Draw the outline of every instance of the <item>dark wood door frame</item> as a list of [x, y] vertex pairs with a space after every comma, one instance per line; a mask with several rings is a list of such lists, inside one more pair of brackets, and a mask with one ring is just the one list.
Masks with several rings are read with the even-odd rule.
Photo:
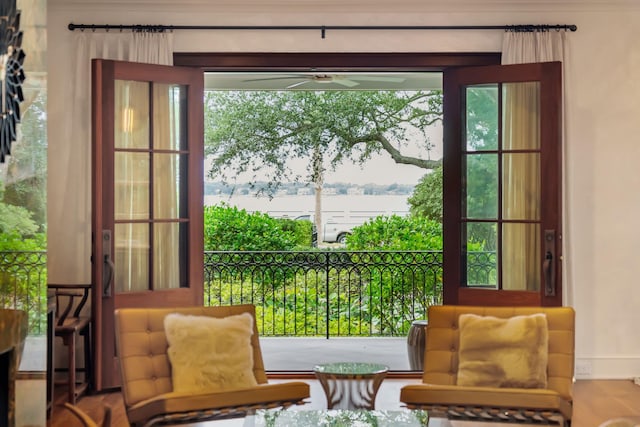
[[499, 64], [501, 59], [501, 53], [491, 52], [468, 53], [312, 53], [192, 53], [174, 53], [174, 65], [196, 67], [209, 71], [311, 71], [404, 71], [409, 72], [432, 71], [440, 71], [449, 67], [493, 65]]
[[[202, 108], [203, 86], [202, 73], [195, 69], [97, 59], [92, 60], [92, 143], [92, 214], [93, 246], [92, 287], [93, 350], [94, 358], [93, 387], [96, 392], [117, 387], [120, 383], [115, 344], [114, 309], [128, 307], [154, 307], [202, 305], [204, 296], [203, 286], [204, 242], [202, 238], [204, 231], [202, 198], [203, 182], [204, 133]], [[146, 84], [179, 85], [184, 87], [185, 104], [183, 110], [191, 112], [184, 126], [184, 138], [189, 143], [179, 149], [162, 149], [154, 147], [151, 132], [148, 133], [149, 145], [143, 149], [115, 145], [115, 80], [130, 80]], [[185, 180], [188, 190], [182, 194], [189, 195], [184, 209], [174, 218], [155, 218], [150, 210], [147, 218], [117, 218], [115, 214], [116, 195], [115, 152], [171, 155], [186, 158], [184, 169], [188, 171]], [[153, 272], [149, 273], [147, 287], [133, 292], [119, 292], [115, 283], [115, 271], [113, 266], [117, 236], [115, 230], [116, 223], [152, 225], [165, 224], [177, 224], [186, 228], [184, 236], [188, 246], [180, 266], [187, 272], [175, 286], [167, 289], [153, 290]], [[149, 162], [149, 180], [143, 183], [152, 189], [148, 192], [151, 201], [153, 196], [152, 163]], [[147, 258], [153, 256], [153, 245], [149, 238]], [[146, 96], [152, 98], [153, 92], [150, 88]], [[105, 270], [111, 270], [111, 274], [102, 275]], [[103, 230], [109, 237], [103, 240]]]
[[[174, 53], [174, 65], [200, 68], [204, 71], [237, 72], [249, 71], [276, 72], [379, 72], [438, 72], [448, 68], [493, 65], [499, 65], [501, 61], [501, 52], [461, 53], [427, 53], [423, 52], [409, 53], [323, 53], [271, 53], [265, 52], [243, 53], [186, 53]], [[391, 376], [398, 378], [417, 378], [419, 373], [392, 372]], [[278, 377], [300, 377], [300, 373], [279, 375]]]

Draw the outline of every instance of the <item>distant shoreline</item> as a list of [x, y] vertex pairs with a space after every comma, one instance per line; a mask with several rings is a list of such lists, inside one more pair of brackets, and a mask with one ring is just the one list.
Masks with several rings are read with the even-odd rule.
[[[275, 188], [271, 188], [268, 182], [259, 181], [251, 184], [247, 183], [226, 184], [218, 181], [205, 181], [205, 196], [241, 195], [246, 196], [251, 196], [260, 192], [266, 195], [271, 194], [275, 197], [302, 195], [314, 195], [312, 186], [304, 183], [281, 183]], [[408, 195], [412, 194], [415, 188], [415, 184], [392, 183], [386, 184], [377, 184], [373, 183], [359, 184], [338, 182], [334, 183], [325, 183], [322, 191], [324, 196], [337, 195]]]
[[[409, 212], [409, 206], [407, 202], [409, 195], [327, 195], [322, 197], [322, 213], [325, 219], [333, 218], [337, 219], [356, 218], [366, 219], [382, 215], [393, 215], [406, 216]], [[204, 206], [211, 206], [223, 203], [251, 212], [261, 212], [266, 213], [273, 217], [281, 218], [285, 217], [292, 218], [302, 215], [313, 214], [315, 207], [315, 197], [311, 195], [289, 195], [270, 198], [245, 195], [218, 195], [214, 196], [208, 195], [204, 197]]]

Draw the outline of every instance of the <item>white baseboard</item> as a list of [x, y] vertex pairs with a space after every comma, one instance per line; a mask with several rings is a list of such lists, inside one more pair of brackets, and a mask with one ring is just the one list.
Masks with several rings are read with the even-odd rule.
[[640, 355], [604, 355], [606, 356], [584, 357], [576, 357], [576, 364], [575, 377], [577, 380], [582, 379], [631, 379], [639, 378], [638, 382], [640, 382]]

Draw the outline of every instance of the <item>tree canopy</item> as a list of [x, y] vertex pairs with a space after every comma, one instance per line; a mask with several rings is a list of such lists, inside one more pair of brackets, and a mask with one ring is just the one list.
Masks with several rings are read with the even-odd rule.
[[[466, 138], [468, 153], [465, 157], [465, 195], [464, 206], [467, 216], [473, 218], [497, 218], [498, 200], [498, 155], [490, 151], [498, 149], [498, 96], [497, 87], [476, 87], [467, 91]], [[408, 201], [411, 213], [441, 222], [443, 217], [443, 170], [441, 165], [424, 176], [416, 186]], [[496, 247], [495, 224], [475, 223], [468, 223], [468, 235], [471, 241], [482, 242], [485, 249], [492, 250]]]
[[423, 216], [427, 218], [438, 222], [442, 222], [443, 214], [443, 176], [442, 165], [430, 172], [424, 175], [415, 187], [413, 192], [407, 201], [410, 207], [411, 214], [415, 216]]
[[[274, 187], [286, 180], [316, 182], [317, 169], [313, 167], [314, 154], [320, 153], [330, 169], [348, 160], [361, 164], [376, 154], [387, 152], [396, 163], [413, 165], [426, 169], [434, 169], [441, 161], [428, 159], [432, 146], [426, 133], [429, 126], [442, 120], [442, 93], [438, 91], [234, 91], [227, 92], [215, 91], [205, 93], [205, 151], [211, 161], [209, 176], [224, 180], [239, 173], [248, 173], [268, 179]], [[291, 159], [307, 159], [309, 163], [306, 177], [291, 169]], [[406, 154], [409, 142], [418, 140], [422, 144], [419, 155]]]
[[[0, 232], [8, 232], [3, 230], [3, 222], [10, 225], [4, 227], [8, 230], [13, 230], [12, 220], [21, 234], [30, 235], [36, 232], [44, 232], [46, 225], [46, 187], [47, 165], [46, 112], [46, 92], [39, 92], [34, 98], [30, 98], [26, 104], [20, 126], [20, 138], [12, 147], [12, 152], [8, 159], [6, 166], [0, 168], [0, 204], [6, 204], [0, 207], [0, 216], [8, 215], [16, 215], [20, 218], [4, 221], [0, 218]], [[18, 207], [22, 207], [25, 211], [18, 214], [9, 214]], [[36, 225], [36, 230], [33, 230], [32, 223]]]

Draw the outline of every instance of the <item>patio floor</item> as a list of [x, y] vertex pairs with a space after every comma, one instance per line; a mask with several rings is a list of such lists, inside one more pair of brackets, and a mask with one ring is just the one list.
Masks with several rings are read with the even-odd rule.
[[409, 363], [406, 338], [389, 338], [385, 337], [369, 338], [291, 338], [261, 337], [260, 340], [266, 371], [310, 371], [315, 364], [337, 362], [361, 362], [378, 363], [388, 366], [394, 371], [409, 371]]

